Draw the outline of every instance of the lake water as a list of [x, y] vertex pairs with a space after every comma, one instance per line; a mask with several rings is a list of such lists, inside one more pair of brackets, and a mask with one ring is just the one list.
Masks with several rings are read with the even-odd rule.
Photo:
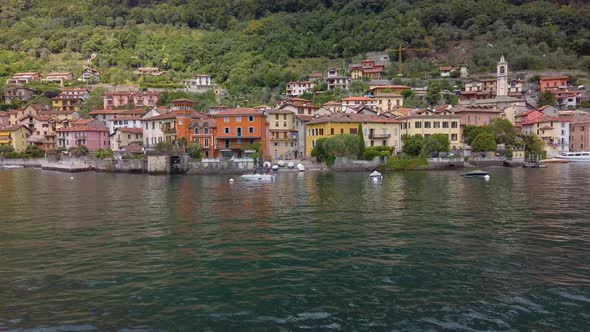
[[459, 171], [386, 173], [383, 184], [371, 184], [366, 173], [281, 173], [275, 184], [229, 183], [229, 176], [156, 176], [90, 173], [69, 174], [31, 169], [0, 170], [0, 331], [298, 331], [303, 330], [384, 331], [588, 331], [590, 319], [590, 164], [551, 165], [548, 169], [490, 169], [492, 181], [462, 178]]

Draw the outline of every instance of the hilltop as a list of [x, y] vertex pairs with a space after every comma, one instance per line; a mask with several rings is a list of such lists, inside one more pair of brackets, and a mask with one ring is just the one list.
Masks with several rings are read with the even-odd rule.
[[[588, 72], [590, 68], [590, 4], [582, 1], [535, 1], [455, 0], [451, 1], [321, 0], [244, 1], [240, 0], [165, 1], [147, 0], [63, 0], [58, 2], [47, 0], [7, 0], [0, 11], [0, 78], [19, 71], [70, 71], [79, 74], [86, 64], [101, 71], [101, 81], [115, 84], [166, 85], [203, 73], [209, 74], [234, 97], [265, 102], [284, 89], [285, 82], [302, 78], [312, 69], [322, 71], [332, 66], [345, 66], [369, 52], [387, 52], [393, 61], [386, 75], [390, 78], [397, 76], [397, 47], [405, 47], [403, 70], [407, 77], [428, 78], [438, 65], [455, 65], [466, 62], [474, 73], [491, 70], [502, 52], [509, 58], [513, 70], [577, 69]], [[132, 74], [137, 67], [157, 67], [165, 71], [162, 76], [145, 78]]]

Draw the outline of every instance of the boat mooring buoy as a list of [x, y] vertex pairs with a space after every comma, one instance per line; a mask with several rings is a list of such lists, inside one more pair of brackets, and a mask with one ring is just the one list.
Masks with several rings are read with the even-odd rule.
[[229, 181], [230, 183], [234, 183], [234, 179], [232, 178], [230, 178]]

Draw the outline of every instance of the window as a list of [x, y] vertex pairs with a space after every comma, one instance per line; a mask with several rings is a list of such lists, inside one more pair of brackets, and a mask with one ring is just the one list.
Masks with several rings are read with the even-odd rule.
[[447, 121], [443, 121], [442, 124], [442, 128], [449, 128], [449, 125]]
[[451, 134], [451, 141], [457, 141], [457, 134]]
[[456, 121], [452, 121], [454, 122], [451, 122], [451, 128], [457, 128], [457, 124], [458, 125]]
[[248, 129], [248, 133], [254, 133], [254, 127], [249, 127]]
[[349, 131], [350, 134], [355, 135], [357, 134], [358, 130], [357, 128], [350, 128]]
[[152, 122], [152, 130], [156, 129], [155, 128], [155, 122]]
[[236, 130], [236, 136], [242, 136], [243, 134], [242, 129], [241, 127], [237, 127]]
[[431, 128], [431, 122], [429, 121], [425, 121], [424, 124], [424, 128]]
[[344, 130], [342, 127], [340, 130], [340, 134], [344, 134]]
[[229, 134], [230, 132], [230, 128], [228, 127], [224, 127], [224, 134]]
[[204, 134], [209, 134], [209, 128], [204, 128]]
[[331, 128], [330, 130], [330, 134], [333, 135], [334, 135], [334, 128]]
[[433, 123], [433, 128], [440, 128], [440, 122], [436, 121], [434, 122]]
[[319, 135], [324, 135], [324, 130], [325, 129], [321, 128], [319, 130]]
[[254, 121], [254, 117], [253, 116], [249, 116], [248, 119], [249, 122], [253, 122]]
[[388, 145], [386, 143], [388, 142], [385, 140], [383, 140], [382, 143], [383, 147], [384, 146]]
[[194, 132], [197, 136], [199, 133], [199, 128], [195, 128]]
[[565, 135], [565, 130], [561, 130], [561, 135]]
[[147, 124], [146, 122], [145, 127], [146, 130], [150, 128], [148, 128], [148, 122]]
[[236, 122], [241, 122], [241, 116], [237, 116], [236, 118]]
[[229, 122], [229, 117], [224, 117], [224, 122], [227, 123]]
[[284, 122], [283, 125], [285, 127], [287, 127], [287, 122]]
[[275, 122], [275, 127], [279, 127], [279, 122]]
[[279, 143], [278, 142], [274, 142], [274, 146], [277, 147], [278, 147]]
[[413, 124], [415, 124], [415, 128], [417, 128], [417, 129], [422, 127], [422, 123], [419, 121], [417, 121]]
[[131, 135], [129, 133], [128, 135], [128, 139], [131, 139]]
[[249, 142], [249, 144], [254, 144], [254, 139], [250, 139]]
[[279, 120], [279, 114], [275, 114], [275, 120]]

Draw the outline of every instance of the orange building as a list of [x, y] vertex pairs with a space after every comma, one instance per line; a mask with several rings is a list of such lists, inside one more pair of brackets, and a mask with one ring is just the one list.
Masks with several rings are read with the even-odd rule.
[[263, 113], [252, 108], [236, 108], [225, 110], [215, 114], [216, 131], [217, 135], [215, 145], [215, 156], [225, 158], [244, 158], [255, 151], [248, 150], [248, 145], [256, 143], [262, 143], [262, 149], [265, 159], [266, 155], [267, 130], [266, 119]]
[[211, 117], [206, 117], [199, 119], [193, 119], [191, 123], [190, 130], [191, 130], [190, 137], [190, 141], [198, 141], [201, 147], [202, 152], [205, 158], [213, 158], [215, 155], [216, 141], [217, 131], [215, 118]]
[[173, 105], [171, 109], [176, 115], [176, 124], [175, 122], [177, 140], [182, 140], [183, 137], [187, 143], [190, 142], [190, 128], [192, 120], [192, 115], [194, 111], [193, 107], [194, 101], [184, 98], [172, 100]]
[[541, 92], [545, 92], [546, 90], [555, 91], [559, 90], [566, 89], [568, 85], [568, 81], [569, 77], [567, 76], [543, 76], [545, 77], [540, 77], [539, 81], [540, 89]]

